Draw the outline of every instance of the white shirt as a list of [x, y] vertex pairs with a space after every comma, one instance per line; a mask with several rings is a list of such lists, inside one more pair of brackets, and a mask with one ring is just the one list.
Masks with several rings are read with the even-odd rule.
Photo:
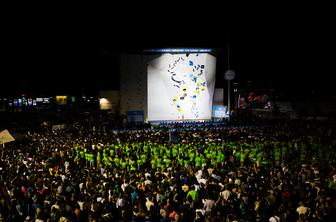
[[84, 207], [84, 202], [80, 201], [77, 201], [77, 202], [79, 205], [81, 211], [85, 210], [84, 209], [83, 205]]
[[123, 207], [124, 206], [124, 202], [125, 202], [122, 198], [118, 198], [116, 202], [116, 208]]
[[80, 183], [79, 186], [80, 191], [82, 191], [84, 184], [85, 183]]
[[203, 185], [201, 184], [206, 185], [207, 181], [206, 179], [202, 178], [199, 180], [198, 181], [200, 185]]
[[220, 193], [221, 198], [222, 197], [227, 201], [230, 197], [232, 193], [230, 192], [232, 191], [230, 191], [226, 189], [227, 190], [225, 190], [221, 192]]
[[62, 185], [61, 185], [59, 186], [58, 186], [57, 190], [59, 194], [61, 194], [63, 189]]
[[202, 170], [198, 170], [197, 175], [195, 176], [198, 182], [202, 177]]
[[67, 160], [64, 164], [65, 169], [68, 170], [68, 168], [70, 165], [70, 164]]
[[269, 218], [269, 222], [280, 222], [280, 217], [276, 216], [273, 216]]
[[215, 201], [210, 199], [206, 199], [202, 201], [204, 206], [203, 210], [204, 208], [206, 212], [210, 212], [215, 203]]
[[145, 177], [147, 178], [151, 176], [151, 174], [149, 173], [145, 173]]
[[150, 207], [155, 205], [154, 204], [154, 203], [147, 198], [146, 197], [147, 200], [145, 204], [148, 212], [149, 210], [150, 212]]
[[121, 189], [123, 190], [124, 193], [125, 191], [125, 190], [128, 185], [128, 183], [124, 183], [121, 185]]
[[145, 185], [153, 184], [152, 183], [152, 181], [148, 179], [146, 180], [145, 181]]

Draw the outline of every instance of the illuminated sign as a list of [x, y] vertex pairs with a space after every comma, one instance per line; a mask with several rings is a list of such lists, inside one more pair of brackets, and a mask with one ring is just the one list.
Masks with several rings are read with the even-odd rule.
[[213, 115], [214, 113], [213, 117], [218, 118], [224, 118], [228, 117], [227, 108], [227, 106], [220, 105], [216, 105], [214, 106], [213, 107]]
[[56, 96], [56, 101], [58, 105], [65, 105], [67, 102], [67, 96]]
[[43, 99], [41, 98], [36, 98], [36, 102], [43, 102]]
[[49, 98], [43, 98], [43, 103], [50, 103], [50, 102]]

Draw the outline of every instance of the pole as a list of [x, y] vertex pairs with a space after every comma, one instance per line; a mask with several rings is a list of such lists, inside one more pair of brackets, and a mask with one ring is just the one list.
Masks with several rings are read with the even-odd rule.
[[4, 157], [4, 155], [5, 143], [2, 144], [3, 146], [1, 154], [1, 161]]
[[[230, 121], [230, 79], [228, 79], [228, 117]], [[230, 48], [229, 41], [229, 37], [228, 35], [227, 44], [227, 52], [228, 66], [228, 70], [230, 70]]]
[[[225, 81], [224, 79], [223, 92], [223, 109], [225, 106]], [[225, 114], [223, 117], [223, 121], [225, 118]]]
[[230, 120], [230, 113], [231, 115], [230, 108], [230, 80], [228, 80], [228, 112], [229, 116], [228, 114], [229, 118]]

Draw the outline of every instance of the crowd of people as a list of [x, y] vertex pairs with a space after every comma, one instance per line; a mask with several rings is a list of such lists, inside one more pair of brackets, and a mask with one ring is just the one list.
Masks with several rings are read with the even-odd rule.
[[321, 122], [291, 120], [273, 122], [264, 126], [241, 126], [228, 125], [224, 127], [194, 127], [190, 130], [177, 130], [178, 142], [170, 141], [169, 131], [166, 127], [155, 130], [126, 130], [118, 131], [82, 123], [69, 123], [65, 129], [55, 130], [47, 126], [27, 128], [24, 140], [8, 143], [2, 148], [0, 168], [0, 221], [110, 221], [173, 222], [280, 221], [332, 221], [336, 207], [336, 121]]

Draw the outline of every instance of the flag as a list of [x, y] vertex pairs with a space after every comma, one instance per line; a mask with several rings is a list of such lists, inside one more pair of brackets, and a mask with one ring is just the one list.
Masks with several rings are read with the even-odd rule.
[[10, 134], [8, 130], [4, 130], [0, 132], [0, 144], [6, 143], [10, 142], [15, 141], [15, 138]]

